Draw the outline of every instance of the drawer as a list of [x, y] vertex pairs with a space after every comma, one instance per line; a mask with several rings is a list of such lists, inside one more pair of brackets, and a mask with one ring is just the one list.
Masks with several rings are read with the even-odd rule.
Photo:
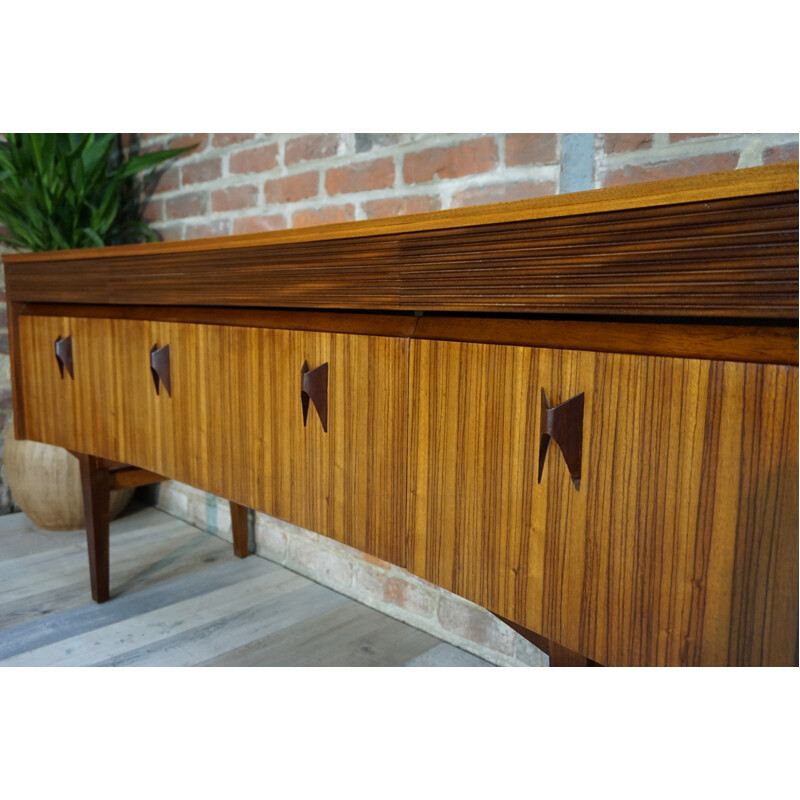
[[[409, 565], [415, 573], [590, 658], [605, 664], [657, 665], [793, 664], [797, 638], [797, 371], [795, 367], [419, 340], [411, 342], [409, 504]], [[544, 389], [551, 407], [583, 393], [580, 482], [577, 490], [560, 447], [551, 438], [538, 483]]]
[[[330, 537], [400, 566], [405, 563], [405, 528], [407, 381], [408, 340], [404, 338], [207, 325], [171, 324], [162, 338], [171, 348], [176, 447], [181, 448], [167, 474], [211, 492]], [[312, 399], [304, 420], [301, 384], [304, 364], [310, 371], [327, 366], [327, 431]]]
[[[119, 379], [116, 368], [116, 356], [111, 345], [115, 340], [114, 320], [22, 315], [19, 321], [19, 354], [24, 367], [21, 373], [21, 394], [28, 438], [111, 459], [118, 459], [116, 419]], [[67, 341], [69, 348], [61, 351], [64, 361], [71, 359], [71, 364], [58, 364], [55, 346], [58, 339]]]
[[[154, 343], [168, 335], [164, 323], [116, 319], [34, 316], [23, 315], [20, 319], [20, 356], [24, 366], [22, 373], [22, 393], [28, 438], [167, 474], [175, 463], [172, 425], [173, 417], [172, 404], [163, 392], [157, 397], [150, 367], [150, 351]], [[55, 355], [55, 343], [58, 338], [69, 339], [72, 363], [72, 375], [67, 368], [60, 368]]]
[[[125, 319], [24, 316], [20, 318], [20, 355], [24, 365], [22, 390], [28, 437], [148, 469], [296, 524], [401, 566], [405, 563], [405, 519], [408, 338]], [[301, 385], [304, 364], [310, 372], [327, 364], [326, 431], [312, 399], [304, 419]], [[150, 366], [151, 349], [169, 347], [170, 394], [161, 383], [157, 392]], [[71, 336], [74, 377], [61, 376], [53, 349], [57, 336]]]

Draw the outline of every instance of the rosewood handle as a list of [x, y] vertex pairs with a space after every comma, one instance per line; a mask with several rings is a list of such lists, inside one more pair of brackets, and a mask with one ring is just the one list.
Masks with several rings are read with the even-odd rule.
[[70, 336], [63, 338], [59, 335], [55, 342], [55, 355], [61, 376], [63, 380], [65, 367], [69, 375], [74, 380], [72, 348], [72, 341]]
[[301, 370], [301, 399], [303, 414], [304, 428], [307, 424], [309, 400], [314, 404], [323, 427], [323, 431], [327, 433], [328, 403], [328, 362], [310, 371], [307, 361], [303, 363]]
[[151, 350], [150, 359], [150, 365], [156, 393], [159, 394], [159, 384], [163, 385], [169, 397], [171, 396], [170, 360], [169, 345], [158, 348], [158, 344], [154, 344]]
[[541, 398], [541, 431], [539, 455], [538, 483], [541, 483], [544, 465], [550, 441], [554, 440], [562, 452], [576, 490], [580, 488], [582, 452], [582, 431], [584, 411], [584, 392], [577, 395], [554, 407], [550, 407], [549, 400], [543, 388]]

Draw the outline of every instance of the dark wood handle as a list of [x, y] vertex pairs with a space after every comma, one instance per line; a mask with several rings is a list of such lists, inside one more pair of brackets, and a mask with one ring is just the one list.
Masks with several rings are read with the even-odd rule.
[[538, 483], [541, 483], [544, 465], [550, 441], [554, 440], [562, 452], [576, 490], [580, 489], [582, 452], [582, 431], [584, 411], [584, 392], [577, 395], [554, 407], [550, 406], [547, 395], [542, 388], [541, 399], [541, 431], [539, 455]]
[[65, 369], [74, 381], [72, 346], [71, 336], [63, 338], [59, 335], [55, 342], [55, 355], [62, 379], [63, 379]]
[[303, 413], [304, 427], [307, 423], [309, 400], [314, 404], [323, 427], [323, 431], [327, 433], [328, 405], [328, 362], [310, 371], [308, 363], [304, 362], [301, 371], [301, 400]]
[[151, 371], [155, 387], [156, 394], [159, 394], [159, 384], [163, 385], [169, 397], [171, 396], [170, 358], [169, 344], [159, 348], [155, 343], [151, 349], [150, 362]]

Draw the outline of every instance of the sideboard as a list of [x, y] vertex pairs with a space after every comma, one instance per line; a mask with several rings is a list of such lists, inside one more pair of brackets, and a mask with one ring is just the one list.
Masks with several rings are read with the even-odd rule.
[[112, 487], [173, 478], [231, 500], [235, 553], [248, 555], [247, 509], [265, 512], [364, 551], [484, 606], [547, 651], [553, 664], [654, 665], [794, 665], [798, 655], [798, 167], [796, 163], [431, 214], [213, 239], [5, 256], [16, 436], [64, 446], [81, 459], [93, 599], [109, 598], [108, 494]]

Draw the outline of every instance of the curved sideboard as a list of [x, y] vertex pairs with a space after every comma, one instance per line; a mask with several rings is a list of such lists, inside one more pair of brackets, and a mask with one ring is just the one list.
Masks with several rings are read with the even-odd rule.
[[247, 556], [247, 508], [256, 509], [356, 547], [482, 605], [551, 654], [551, 663], [622, 665], [793, 665], [798, 654], [798, 167], [795, 163], [512, 203], [382, 220], [196, 241], [5, 256], [16, 435], [66, 447], [81, 458], [93, 599], [109, 599], [108, 494], [111, 487], [174, 478], [231, 500], [236, 555]]

